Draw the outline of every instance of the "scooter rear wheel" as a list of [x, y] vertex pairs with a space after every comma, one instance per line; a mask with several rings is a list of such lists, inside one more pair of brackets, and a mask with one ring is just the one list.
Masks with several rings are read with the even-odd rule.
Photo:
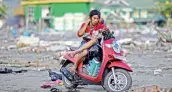
[[[76, 88], [77, 88], [78, 84], [72, 84], [63, 74], [62, 76], [62, 80], [64, 84], [64, 85], [67, 89]], [[70, 70], [70, 69], [73, 65], [74, 64], [70, 63], [65, 66], [65, 67]]]

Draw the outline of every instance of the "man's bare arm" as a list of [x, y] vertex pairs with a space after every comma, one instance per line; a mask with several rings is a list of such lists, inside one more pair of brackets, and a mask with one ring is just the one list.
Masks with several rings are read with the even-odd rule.
[[82, 36], [83, 36], [88, 25], [90, 21], [91, 20], [87, 20], [85, 23], [85, 24], [78, 32], [79, 35]]

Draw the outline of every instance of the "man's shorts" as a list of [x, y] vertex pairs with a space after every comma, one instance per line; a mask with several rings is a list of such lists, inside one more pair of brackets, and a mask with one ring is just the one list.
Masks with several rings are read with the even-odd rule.
[[[89, 51], [93, 48], [97, 48], [98, 44], [97, 46], [98, 40], [94, 45], [89, 48], [88, 51]], [[86, 41], [82, 41], [79, 47], [80, 48], [88, 42]]]

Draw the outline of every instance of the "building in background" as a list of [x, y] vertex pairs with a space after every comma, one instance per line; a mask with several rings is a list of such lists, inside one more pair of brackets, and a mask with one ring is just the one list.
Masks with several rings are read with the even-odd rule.
[[58, 31], [71, 30], [76, 31], [74, 30], [78, 30], [80, 26], [88, 16], [89, 11], [93, 9], [97, 9], [101, 11], [102, 16], [107, 23], [119, 23], [123, 22], [128, 23], [136, 23], [140, 24], [141, 23], [145, 23], [153, 21], [157, 21], [161, 20], [162, 16], [158, 13], [152, 12], [151, 10], [157, 6], [156, 4], [157, 0], [107, 0], [25, 0], [21, 2], [21, 4], [24, 8], [25, 14], [24, 12], [26, 27], [28, 29], [39, 30], [43, 30], [47, 28], [52, 28]]
[[[106, 11], [106, 15], [110, 15], [109, 14], [114, 16], [119, 17], [119, 16], [123, 18], [125, 20], [123, 21], [129, 23], [134, 22], [138, 23], [143, 22], [149, 22], [153, 20], [157, 21], [159, 20], [158, 15], [159, 17], [159, 14], [151, 11], [153, 7], [154, 8], [156, 8], [157, 7], [156, 2], [156, 0], [140, 0], [142, 1], [138, 0], [96, 0], [96, 2], [103, 4], [106, 6], [111, 6], [111, 8], [107, 8], [106, 10], [104, 9], [103, 11]], [[107, 21], [110, 21], [115, 22], [117, 20], [112, 20], [111, 18]], [[103, 7], [99, 6], [100, 7], [102, 8]], [[120, 20], [119, 22], [121, 22]]]
[[18, 16], [18, 27], [21, 28], [19, 27], [24, 27], [25, 25], [25, 18], [24, 7], [21, 5], [20, 5], [14, 9], [14, 14], [17, 18]]
[[20, 7], [20, 4], [21, 0], [3, 0], [3, 3], [6, 5], [7, 9], [7, 23], [9, 26], [13, 26], [18, 25], [20, 20], [20, 16], [16, 16], [15, 13], [15, 7], [16, 9], [19, 5]]
[[78, 29], [83, 21], [84, 23], [84, 21], [90, 10], [90, 3], [94, 1], [90, 0], [39, 0], [31, 1], [33, 0], [29, 0], [27, 1], [23, 1], [20, 3], [24, 6], [25, 10], [25, 14], [26, 24], [27, 28], [32, 27], [36, 25], [39, 31], [40, 30], [47, 28], [45, 27], [49, 27], [53, 28], [58, 31], [71, 30], [78, 30]]

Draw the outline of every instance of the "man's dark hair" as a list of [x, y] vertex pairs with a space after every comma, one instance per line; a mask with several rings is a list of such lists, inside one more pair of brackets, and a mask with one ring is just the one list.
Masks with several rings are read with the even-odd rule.
[[93, 10], [91, 11], [90, 12], [89, 17], [92, 18], [92, 16], [97, 15], [98, 15], [99, 19], [101, 15], [99, 11], [97, 10]]

